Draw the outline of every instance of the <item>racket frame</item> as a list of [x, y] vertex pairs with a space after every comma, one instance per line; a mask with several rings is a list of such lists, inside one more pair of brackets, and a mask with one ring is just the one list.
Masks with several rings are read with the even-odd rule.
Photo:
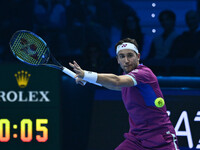
[[[37, 38], [45, 44], [45, 48], [47, 49], [49, 55], [48, 56], [43, 64], [33, 64], [29, 63], [22, 59], [17, 56], [13, 51], [11, 45], [11, 41], [9, 42], [10, 48], [13, 54], [17, 59], [26, 64], [34, 66], [45, 66], [57, 69], [68, 75], [73, 78], [75, 78], [75, 76], [76, 74], [72, 71], [60, 64], [56, 59], [51, 53], [47, 45], [47, 44], [41, 37], [34, 33], [30, 31], [24, 30], [20, 30], [16, 31], [12, 36], [11, 39], [17, 34], [15, 33], [22, 32], [26, 33], [31, 34]], [[54, 64], [48, 64], [48, 63], [50, 59], [51, 57], [51, 61], [52, 60]], [[85, 86], [86, 82], [87, 81], [81, 81]], [[97, 83], [92, 83], [99, 86], [103, 86]]]

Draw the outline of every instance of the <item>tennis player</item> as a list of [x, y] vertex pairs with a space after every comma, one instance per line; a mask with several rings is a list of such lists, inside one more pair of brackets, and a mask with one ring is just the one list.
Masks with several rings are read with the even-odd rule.
[[112, 74], [106, 74], [93, 72], [82, 70], [80, 66], [74, 61], [73, 63], [69, 63], [76, 73], [76, 83], [78, 83], [82, 80], [92, 83], [98, 83], [107, 88], [113, 90], [118, 90], [122, 91], [122, 98], [126, 109], [129, 115], [129, 123], [130, 127], [129, 132], [124, 134], [125, 140], [114, 150], [178, 150], [177, 139], [174, 128], [172, 124], [166, 111], [166, 105], [160, 108], [155, 106], [154, 101], [158, 98], [162, 98], [164, 99], [156, 77], [153, 72], [149, 68], [144, 65], [139, 63], [140, 55], [137, 43], [134, 39], [127, 38], [119, 41], [115, 46], [118, 64], [120, 65], [124, 72], [124, 74], [119, 76]]

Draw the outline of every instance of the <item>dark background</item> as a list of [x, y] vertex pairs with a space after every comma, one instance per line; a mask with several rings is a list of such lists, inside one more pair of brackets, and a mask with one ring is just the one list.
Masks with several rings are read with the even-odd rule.
[[[157, 0], [153, 1], [149, 0], [27, 0], [2, 0], [0, 6], [0, 58], [2, 81], [9, 75], [5, 69], [10, 64], [15, 66], [12, 75], [18, 70], [18, 66], [23, 65], [11, 54], [9, 46], [9, 41], [13, 33], [18, 30], [29, 30], [41, 36], [47, 43], [52, 53], [60, 63], [69, 68], [68, 62], [75, 60], [80, 64], [83, 69], [101, 72], [106, 72], [118, 74], [122, 73], [116, 61], [114, 46], [120, 39], [127, 37], [135, 38], [138, 42], [140, 51], [142, 55], [141, 62], [151, 68], [158, 77], [165, 97], [168, 108], [171, 113], [170, 117], [175, 127], [182, 112], [187, 110], [193, 141], [193, 150], [197, 147], [200, 138], [199, 134], [199, 121], [193, 121], [199, 110], [199, 89], [200, 61], [199, 22], [200, 2], [197, 0]], [[120, 93], [115, 93], [93, 85], [88, 84], [84, 87], [75, 84], [74, 80], [62, 74], [56, 78], [60, 80], [59, 84], [49, 86], [49, 88], [59, 90], [58, 101], [56, 105], [55, 114], [59, 116], [59, 124], [56, 129], [57, 133], [53, 132], [54, 136], [59, 136], [60, 143], [53, 143], [56, 148], [66, 150], [106, 150], [113, 149], [123, 141], [123, 133], [128, 130], [127, 114], [120, 98]], [[176, 31], [177, 36], [184, 35], [176, 39], [171, 39], [172, 45], [169, 49], [169, 54], [161, 58], [156, 57], [155, 52], [154, 38], [168, 37], [167, 34], [163, 34], [164, 29], [159, 19], [159, 14], [165, 10], [169, 10], [173, 12], [176, 17], [173, 31]], [[190, 31], [188, 23], [185, 18], [186, 13], [192, 9], [190, 26], [196, 26], [194, 31]], [[181, 149], [187, 149], [188, 145], [186, 137], [180, 137], [180, 145]], [[30, 84], [44, 83], [38, 74], [36, 80], [30, 80]], [[11, 90], [6, 83], [0, 83], [0, 90]], [[3, 117], [4, 112], [9, 112], [10, 103], [0, 113]], [[42, 103], [40, 109], [47, 106], [47, 113], [52, 104], [45, 106]], [[52, 76], [48, 74], [48, 81], [54, 80]], [[13, 105], [18, 113], [20, 109]], [[26, 111], [30, 113], [36, 114], [30, 110]], [[165, 21], [169, 23], [169, 20], [165, 18]], [[0, 143], [2, 145], [6, 146], [5, 143]], [[16, 78], [12, 78], [13, 82]], [[181, 129], [184, 130], [184, 125]]]

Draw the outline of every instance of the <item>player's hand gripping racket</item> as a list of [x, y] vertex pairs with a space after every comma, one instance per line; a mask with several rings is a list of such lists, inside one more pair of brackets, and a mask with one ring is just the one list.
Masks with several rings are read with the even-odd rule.
[[[60, 70], [74, 79], [76, 74], [67, 68], [61, 65], [53, 56], [50, 52], [50, 51], [46, 43], [42, 38], [35, 34], [29, 31], [24, 30], [20, 30], [16, 32], [15, 32], [12, 37], [9, 44], [10, 44], [11, 51], [13, 52], [14, 56], [24, 63], [35, 66], [43, 65], [54, 68]], [[53, 64], [48, 63], [50, 59], [50, 57], [53, 63]], [[84, 81], [81, 82], [85, 85], [87, 83]]]

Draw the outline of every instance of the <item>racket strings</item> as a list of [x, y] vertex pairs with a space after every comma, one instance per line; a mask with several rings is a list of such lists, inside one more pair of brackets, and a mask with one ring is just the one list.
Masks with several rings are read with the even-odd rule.
[[34, 60], [31, 60], [30, 55], [28, 52], [28, 49], [27, 49], [30, 44], [26, 42], [29, 42], [25, 39], [28, 37], [24, 37], [26, 36], [22, 33], [20, 35], [19, 33], [17, 37], [16, 35], [16, 39], [12, 39], [15, 41], [13, 45], [12, 47], [11, 45], [11, 49], [14, 50], [15, 54], [19, 57], [24, 59], [24, 60], [29, 62], [35, 64]]
[[16, 55], [22, 59], [29, 62], [29, 63], [36, 64], [35, 60], [31, 58], [29, 52], [28, 54], [27, 47], [31, 44], [27, 44], [23, 45], [20, 41], [21, 39], [25, 39], [27, 38], [22, 32], [21, 36], [20, 33], [16, 38], [15, 42], [14, 43], [12, 47], [11, 45], [11, 49], [13, 49]]
[[49, 56], [49, 52], [46, 44], [42, 39], [37, 37], [37, 36], [25, 31], [22, 31], [15, 33], [12, 38], [10, 43], [11, 49], [13, 52], [19, 59], [31, 64], [37, 65], [42, 64], [47, 60]]
[[27, 46], [31, 49], [30, 45], [31, 47], [32, 45], [36, 47], [37, 50], [38, 48], [38, 50], [31, 54], [30, 52], [31, 52], [30, 50], [28, 51], [30, 55], [28, 56], [30, 56], [34, 59], [30, 59], [32, 60], [34, 64], [40, 64], [40, 63], [42, 59], [41, 55], [42, 57], [42, 54], [46, 51], [41, 50], [45, 48], [43, 43], [42, 43], [32, 35], [30, 34], [26, 35], [29, 37], [27, 37], [29, 40], [29, 42]]

